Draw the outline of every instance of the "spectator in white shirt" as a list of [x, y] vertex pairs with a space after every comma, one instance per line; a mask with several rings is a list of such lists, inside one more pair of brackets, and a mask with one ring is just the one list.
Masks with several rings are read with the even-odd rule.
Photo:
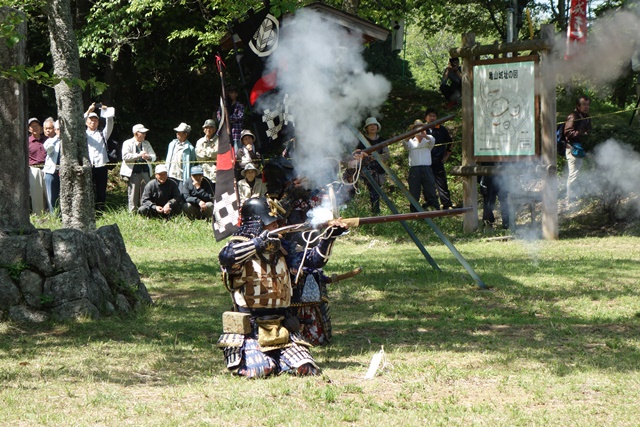
[[[97, 212], [103, 211], [105, 206], [107, 192], [108, 170], [107, 165], [108, 161], [107, 146], [107, 141], [111, 134], [113, 129], [114, 120], [112, 115], [105, 117], [106, 124], [103, 130], [98, 130], [99, 120], [98, 114], [94, 112], [97, 106], [96, 103], [92, 103], [85, 114], [87, 127], [86, 131], [89, 157], [92, 167], [92, 174], [95, 198], [95, 208]], [[102, 111], [107, 109], [106, 105], [100, 104]]]
[[[432, 162], [431, 155], [431, 150], [435, 144], [435, 138], [431, 135], [427, 134], [426, 130], [417, 134], [412, 138], [404, 141], [404, 146], [409, 152], [409, 165], [410, 167], [408, 180], [409, 190], [413, 198], [420, 203], [420, 194], [423, 193], [425, 202], [422, 206], [425, 210], [439, 209], [439, 204], [436, 193], [434, 176], [431, 167]], [[421, 120], [416, 120], [411, 127], [412, 130], [425, 125]], [[410, 208], [412, 212], [416, 211], [412, 204]]]

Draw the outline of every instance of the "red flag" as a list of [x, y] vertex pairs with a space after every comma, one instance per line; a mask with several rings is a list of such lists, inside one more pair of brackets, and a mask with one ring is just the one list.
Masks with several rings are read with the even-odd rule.
[[218, 142], [217, 166], [216, 175], [216, 182], [214, 204], [214, 219], [213, 223], [214, 235], [217, 242], [233, 234], [238, 229], [239, 213], [238, 198], [236, 186], [234, 169], [235, 163], [235, 153], [230, 136], [228, 118], [228, 113], [222, 96], [220, 100], [221, 110], [220, 132]]
[[571, 0], [571, 5], [569, 21], [567, 28], [567, 45], [565, 59], [571, 58], [577, 51], [577, 44], [585, 44], [587, 36], [587, 0]]

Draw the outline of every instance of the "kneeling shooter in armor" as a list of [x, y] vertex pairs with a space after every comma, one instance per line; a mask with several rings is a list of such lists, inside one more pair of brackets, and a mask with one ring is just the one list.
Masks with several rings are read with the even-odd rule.
[[281, 218], [276, 212], [272, 212], [265, 198], [255, 198], [246, 200], [241, 209], [242, 225], [218, 255], [225, 285], [231, 294], [235, 311], [223, 313], [223, 333], [218, 342], [224, 353], [227, 368], [239, 375], [251, 378], [263, 377], [284, 372], [300, 375], [317, 375], [320, 371], [309, 350], [310, 345], [301, 335], [299, 321], [290, 307], [294, 287], [292, 277], [301, 268], [321, 268], [327, 263], [335, 238], [346, 232], [348, 226], [340, 220], [329, 221], [329, 226], [323, 233], [318, 244], [305, 250], [297, 250], [295, 244], [269, 232], [278, 228], [278, 222]]

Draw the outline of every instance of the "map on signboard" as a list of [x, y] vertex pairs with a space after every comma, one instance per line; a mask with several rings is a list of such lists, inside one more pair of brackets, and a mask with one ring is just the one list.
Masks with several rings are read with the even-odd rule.
[[513, 62], [479, 65], [473, 66], [474, 114], [474, 156], [528, 156], [535, 155], [535, 84], [534, 61]]

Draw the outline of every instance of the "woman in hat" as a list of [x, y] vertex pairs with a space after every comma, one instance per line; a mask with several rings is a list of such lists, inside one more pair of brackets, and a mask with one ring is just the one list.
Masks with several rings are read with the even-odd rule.
[[213, 119], [207, 119], [202, 126], [204, 134], [204, 136], [197, 141], [195, 149], [198, 163], [200, 163], [204, 172], [204, 176], [206, 177], [215, 183], [216, 165], [218, 146], [218, 137], [216, 133], [217, 128], [216, 123]]
[[260, 179], [256, 179], [259, 172], [259, 169], [255, 167], [253, 163], [248, 163], [244, 168], [241, 173], [244, 178], [237, 183], [241, 206], [247, 199], [257, 197], [265, 197], [267, 190], [266, 184]]
[[[379, 134], [381, 129], [381, 125], [374, 116], [366, 119], [363, 130], [365, 137], [371, 146], [376, 145], [384, 140]], [[364, 159], [363, 164], [372, 177], [379, 186], [382, 186], [386, 180], [386, 176], [384, 168], [378, 163], [372, 155]], [[373, 186], [366, 180], [366, 184], [369, 190], [372, 214], [380, 214], [380, 196]], [[386, 163], [389, 159], [390, 154], [388, 147], [385, 146], [376, 152], [381, 156], [381, 160]], [[355, 151], [361, 150], [367, 147], [360, 141]]]

